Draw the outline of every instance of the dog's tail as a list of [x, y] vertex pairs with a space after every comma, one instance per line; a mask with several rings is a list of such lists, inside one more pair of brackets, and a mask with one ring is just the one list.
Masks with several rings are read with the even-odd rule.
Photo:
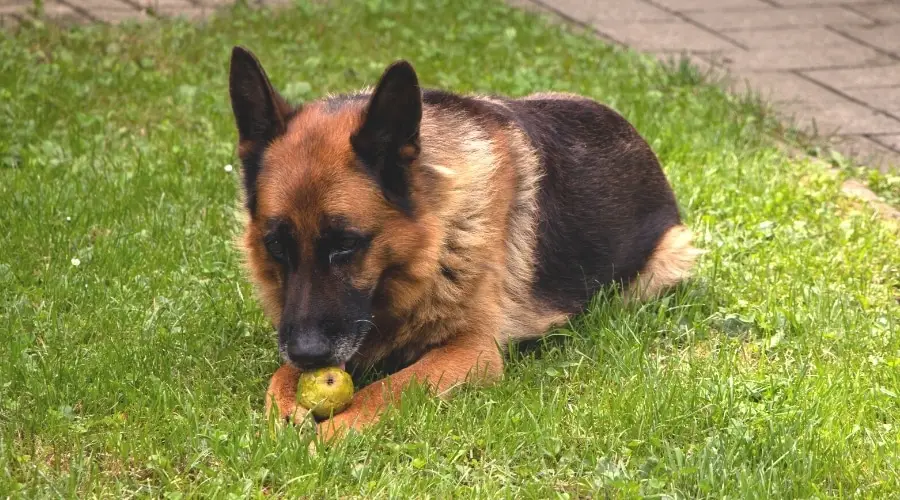
[[693, 247], [693, 234], [685, 225], [677, 225], [670, 228], [663, 234], [650, 258], [638, 276], [627, 286], [624, 296], [627, 302], [635, 300], [643, 301], [657, 296], [691, 276], [696, 259], [706, 251]]

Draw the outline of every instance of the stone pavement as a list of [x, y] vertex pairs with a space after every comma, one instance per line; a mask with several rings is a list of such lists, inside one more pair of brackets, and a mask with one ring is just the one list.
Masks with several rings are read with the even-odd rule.
[[[900, 166], [900, 0], [507, 0], [514, 4], [553, 13], [591, 30], [607, 40], [666, 58], [686, 56], [703, 70], [727, 76], [733, 91], [754, 90], [773, 103], [776, 110], [805, 130], [827, 138], [836, 149], [868, 165], [884, 169]], [[233, 0], [43, 0], [43, 16], [59, 22], [112, 22], [178, 15], [196, 19]], [[0, 27], [14, 25], [31, 16], [35, 0], [0, 0]], [[252, 3], [272, 5], [288, 3], [292, 0], [248, 0]]]
[[900, 167], [900, 0], [513, 0], [518, 4], [550, 11], [594, 31], [610, 41], [668, 59], [685, 56], [702, 69], [724, 76], [733, 91], [755, 91], [773, 104], [774, 109], [801, 129], [827, 139], [835, 149], [867, 165], [884, 169]]
[[[67, 23], [76, 23], [99, 22], [115, 23], [127, 20], [146, 20], [161, 17], [181, 16], [190, 19], [200, 19], [220, 7], [235, 3], [235, 0], [42, 0], [43, 8], [42, 17], [51, 21]], [[0, 27], [15, 25], [34, 16], [35, 0], [0, 0]], [[249, 4], [270, 5], [287, 4], [292, 0], [248, 0]]]

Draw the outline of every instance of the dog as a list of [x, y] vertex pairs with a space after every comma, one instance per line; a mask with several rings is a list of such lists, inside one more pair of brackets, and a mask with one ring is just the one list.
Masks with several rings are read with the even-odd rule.
[[464, 96], [440, 90], [422, 90], [413, 66], [402, 60], [386, 68], [375, 88], [292, 106], [276, 92], [257, 58], [245, 48], [233, 47], [228, 88], [237, 129], [246, 219], [240, 241], [247, 268], [264, 311], [276, 328], [283, 365], [273, 374], [266, 396], [266, 411], [288, 421], [295, 418], [297, 379], [303, 370], [336, 365], [354, 370], [387, 365], [397, 371], [357, 391], [347, 410], [317, 424], [317, 431], [325, 440], [369, 425], [415, 381], [442, 397], [463, 384], [487, 384], [502, 378], [504, 349], [513, 341], [534, 339], [585, 310], [601, 287], [620, 286], [626, 300], [644, 300], [662, 293], [689, 277], [699, 251], [693, 246], [691, 231], [682, 223], [675, 196], [654, 152], [629, 122], [612, 109], [579, 95], [544, 93], [516, 99], [498, 96]]

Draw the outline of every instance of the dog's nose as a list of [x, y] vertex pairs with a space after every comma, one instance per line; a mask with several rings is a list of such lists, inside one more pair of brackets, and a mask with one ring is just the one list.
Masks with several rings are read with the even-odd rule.
[[287, 350], [287, 354], [291, 362], [299, 366], [306, 368], [315, 368], [327, 365], [331, 358], [332, 352], [330, 341], [321, 332], [315, 331], [307, 331], [298, 334], [288, 343]]

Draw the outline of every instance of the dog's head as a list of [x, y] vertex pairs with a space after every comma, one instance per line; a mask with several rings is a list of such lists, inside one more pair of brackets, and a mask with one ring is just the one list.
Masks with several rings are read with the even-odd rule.
[[248, 219], [242, 239], [248, 266], [263, 299], [264, 308], [279, 330], [279, 347], [286, 360], [305, 368], [344, 363], [357, 351], [372, 328], [388, 281], [393, 283], [392, 301], [403, 299], [403, 281], [416, 273], [414, 268], [433, 267], [434, 247], [418, 193], [414, 172], [420, 150], [419, 129], [422, 116], [422, 97], [414, 69], [402, 60], [388, 67], [373, 93], [291, 106], [275, 91], [255, 56], [238, 46], [233, 50], [230, 71], [230, 96], [239, 135], [238, 153], [241, 159], [245, 201]]

